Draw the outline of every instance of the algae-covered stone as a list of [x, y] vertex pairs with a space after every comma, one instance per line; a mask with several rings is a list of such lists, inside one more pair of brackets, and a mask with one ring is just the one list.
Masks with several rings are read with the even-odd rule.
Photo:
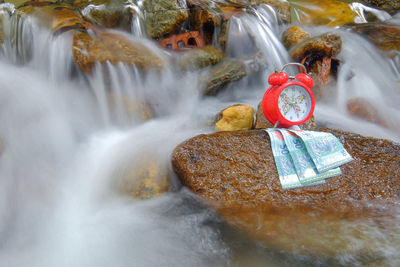
[[207, 75], [202, 77], [202, 80], [206, 82], [203, 91], [203, 95], [215, 95], [228, 84], [232, 82], [237, 81], [241, 79], [247, 75], [246, 70], [246, 65], [242, 61], [231, 58], [226, 58], [219, 63], [220, 64], [215, 65]]
[[234, 105], [223, 110], [217, 114], [216, 119], [216, 123], [215, 125], [218, 130], [223, 131], [249, 130], [253, 128], [254, 114], [254, 108], [249, 105], [245, 105], [237, 104], [239, 105]]
[[[372, 253], [381, 251], [379, 245], [369, 232], [357, 231], [357, 227], [366, 226], [371, 220], [383, 218], [384, 214], [390, 218], [393, 225], [387, 224], [377, 224], [379, 234], [387, 227], [391, 228], [385, 238], [391, 238], [390, 231], [398, 231], [397, 222], [389, 208], [395, 206], [400, 197], [400, 145], [390, 141], [364, 137], [360, 135], [328, 129], [319, 129], [334, 134], [355, 160], [341, 167], [342, 175], [327, 179], [325, 184], [283, 191], [279, 180], [268, 134], [262, 130], [219, 132], [207, 135], [203, 134], [185, 141], [175, 148], [172, 157], [173, 168], [182, 183], [199, 196], [208, 201], [226, 221], [256, 239], [264, 242], [271, 249], [324, 256], [339, 256], [345, 254], [368, 257]], [[353, 229], [348, 229], [357, 221], [361, 222]], [[400, 247], [397, 240], [395, 246]]]
[[189, 18], [189, 12], [185, 1], [169, 0], [145, 0], [143, 4], [145, 9], [145, 20], [147, 35], [152, 38], [159, 38], [165, 35], [172, 33], [176, 30], [180, 28], [181, 24]]
[[340, 35], [335, 33], [325, 33], [323, 35], [307, 39], [299, 43], [290, 50], [290, 55], [294, 60], [299, 61], [303, 59], [307, 56], [314, 54], [316, 54], [322, 57], [326, 57], [330, 58], [335, 57], [341, 52], [342, 46], [342, 41]]
[[183, 54], [179, 59], [179, 64], [181, 68], [191, 70], [202, 68], [214, 65], [218, 63], [222, 60], [224, 56], [223, 52], [219, 49], [213, 46], [208, 46], [201, 48], [195, 48], [188, 51]]
[[107, 60], [113, 64], [120, 62], [131, 64], [144, 69], [160, 69], [163, 65], [162, 59], [152, 52], [149, 48], [142, 44], [128, 39], [121, 35], [104, 31], [96, 31], [93, 35], [86, 32], [77, 33], [74, 37], [73, 44], [73, 56], [80, 69], [85, 72], [90, 72], [96, 62], [104, 64]]
[[299, 26], [295, 25], [290, 27], [284, 32], [282, 36], [282, 40], [284, 45], [288, 50], [294, 46], [295, 45], [311, 37], [311, 35]]
[[135, 12], [131, 5], [136, 5], [136, 1], [132, 2], [123, 0], [77, 0], [74, 2], [74, 6], [80, 9], [84, 17], [89, 21], [95, 24], [102, 25], [100, 26], [111, 28], [119, 27], [126, 28], [130, 27], [131, 18], [133, 12]]

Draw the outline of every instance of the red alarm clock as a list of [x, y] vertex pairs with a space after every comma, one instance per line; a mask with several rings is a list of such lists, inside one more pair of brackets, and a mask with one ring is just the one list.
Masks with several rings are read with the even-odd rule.
[[[264, 114], [268, 121], [272, 123], [276, 127], [282, 127], [287, 128], [295, 125], [299, 125], [307, 121], [313, 114], [315, 106], [315, 102], [313, 92], [309, 89], [313, 87], [314, 83], [311, 77], [306, 74], [306, 69], [304, 65], [297, 63], [289, 63], [283, 66], [280, 72], [277, 71], [269, 76], [268, 83], [272, 86], [267, 89], [264, 95], [262, 102], [262, 109]], [[287, 75], [283, 70], [290, 65], [296, 65], [301, 67], [304, 73], [300, 73], [293, 77]]]

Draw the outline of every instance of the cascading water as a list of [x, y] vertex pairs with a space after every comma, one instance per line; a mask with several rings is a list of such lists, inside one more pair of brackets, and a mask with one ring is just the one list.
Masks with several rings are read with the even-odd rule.
[[[235, 84], [233, 90], [222, 94], [216, 98], [200, 98], [200, 88], [196, 87], [199, 72], [183, 72], [173, 69], [158, 73], [141, 73], [138, 68], [125, 64], [97, 64], [91, 74], [74, 73], [71, 49], [72, 37], [68, 32], [58, 36], [28, 20], [18, 21], [12, 16], [3, 26], [9, 28], [10, 42], [3, 43], [0, 70], [0, 145], [0, 266], [184, 266], [266, 265], [285, 266], [300, 259], [293, 255], [291, 260], [267, 252], [256, 245], [242, 248], [239, 253], [233, 250], [235, 240], [229, 244], [229, 238], [221, 238], [221, 223], [214, 213], [202, 205], [197, 198], [173, 181], [175, 191], [153, 199], [140, 201], [117, 193], [113, 183], [125, 170], [138, 171], [142, 166], [142, 159], [148, 157], [169, 171], [170, 153], [179, 142], [200, 133], [213, 131], [207, 123], [215, 113], [231, 103], [244, 102], [257, 106], [266, 88], [267, 75], [290, 60], [279, 38], [284, 28], [279, 26], [276, 15], [270, 7], [264, 5], [238, 17], [232, 17], [228, 31], [227, 54], [233, 57], [249, 56], [253, 60], [253, 52], [260, 52], [259, 63], [265, 70], [249, 79], [262, 80], [261, 84], [247, 80]], [[383, 58], [368, 42], [354, 34], [341, 32], [344, 41], [336, 92], [330, 104], [318, 103], [316, 118], [322, 123], [368, 135], [400, 140], [396, 87], [398, 79], [392, 62]], [[400, 247], [400, 233], [380, 231], [373, 222], [343, 224], [353, 230], [363, 226], [370, 239], [362, 240], [349, 240], [349, 255], [338, 255], [342, 264], [359, 265], [362, 260], [351, 254], [351, 247], [376, 237], [378, 259], [390, 264], [399, 264], [395, 249]], [[352, 96], [368, 95], [393, 127], [389, 129], [350, 118], [343, 104]], [[136, 38], [144, 38], [139, 13], [131, 25]], [[141, 105], [147, 106], [157, 119], [143, 118], [136, 108]], [[233, 253], [252, 255], [254, 259], [242, 259]], [[145, 43], [162, 56], [160, 49], [143, 39]], [[317, 264], [324, 261], [318, 258], [305, 263]], [[399, 222], [394, 211], [390, 224]], [[327, 29], [315, 28], [316, 33]]]

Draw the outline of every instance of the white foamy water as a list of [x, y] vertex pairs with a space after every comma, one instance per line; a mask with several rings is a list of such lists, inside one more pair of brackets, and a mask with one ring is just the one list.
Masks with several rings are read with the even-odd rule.
[[[275, 266], [322, 264], [330, 262], [318, 257], [304, 258], [286, 254], [275, 254], [249, 241], [234, 233], [225, 234], [219, 218], [189, 191], [180, 188], [178, 180], [173, 180], [174, 191], [149, 200], [138, 200], [118, 192], [113, 185], [117, 174], [126, 168], [139, 169], [143, 159], [150, 158], [172, 173], [170, 163], [170, 153], [181, 141], [201, 133], [215, 131], [209, 124], [217, 112], [230, 104], [241, 103], [257, 105], [266, 89], [267, 76], [288, 61], [288, 55], [279, 40], [283, 27], [279, 26], [276, 15], [267, 5], [231, 19], [227, 47], [227, 55], [240, 58], [260, 51], [266, 64], [260, 72], [231, 86], [215, 98], [201, 98], [197, 81], [199, 72], [183, 73], [177, 71], [164, 53], [148, 40], [141, 40], [162, 57], [172, 68], [158, 73], [143, 73], [138, 68], [124, 64], [113, 64], [96, 65], [92, 74], [75, 74], [71, 50], [72, 33], [55, 36], [28, 19], [20, 25], [12, 18], [5, 23], [10, 29], [8, 36], [17, 36], [18, 42], [6, 41], [2, 47], [3, 57], [0, 66], [0, 136], [2, 150], [0, 157], [0, 266], [14, 267], [33, 266], [43, 267], [62, 266], [238, 266], [271, 264]], [[317, 105], [316, 114], [317, 120], [328, 125], [369, 135], [399, 140], [398, 93], [395, 85], [399, 81], [392, 61], [383, 58], [369, 43], [353, 34], [341, 32], [344, 43], [338, 80], [333, 90], [331, 102]], [[368, 261], [354, 254], [358, 247], [364, 247], [375, 237], [376, 242], [371, 253], [384, 263], [396, 266], [399, 261], [393, 248], [400, 248], [400, 237], [397, 231], [388, 232], [372, 221], [343, 223], [353, 229], [360, 228], [366, 239], [351, 237], [341, 238], [349, 243], [349, 249], [336, 255], [335, 263], [358, 265]], [[349, 116], [344, 108], [347, 99], [363, 95], [375, 103], [379, 112], [390, 119], [393, 128], [384, 128]], [[135, 39], [143, 36], [140, 13], [136, 22], [132, 21]], [[148, 107], [153, 115], [153, 119], [144, 118], [139, 112]], [[397, 211], [393, 211], [393, 218], [386, 219], [390, 225], [399, 222]], [[350, 71], [354, 78], [348, 80]], [[236, 255], [246, 255], [242, 259]]]

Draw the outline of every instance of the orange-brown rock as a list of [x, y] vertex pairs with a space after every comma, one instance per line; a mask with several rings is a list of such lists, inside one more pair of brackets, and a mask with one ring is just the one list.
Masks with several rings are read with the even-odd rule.
[[311, 37], [311, 35], [299, 26], [295, 25], [290, 27], [284, 32], [282, 36], [282, 40], [284, 45], [288, 50], [294, 46], [295, 45]]
[[[256, 115], [255, 127], [256, 129], [260, 129], [273, 128], [274, 125], [267, 120], [263, 113], [261, 103], [261, 101], [258, 105]], [[314, 115], [312, 115], [310, 119], [303, 124], [298, 126], [304, 130], [315, 130], [317, 126], [316, 127]]]
[[342, 45], [342, 41], [340, 35], [333, 33], [325, 33], [325, 34], [315, 37], [307, 39], [299, 43], [290, 50], [290, 56], [295, 60], [299, 62], [306, 57], [312, 55], [317, 55], [321, 57], [326, 57], [330, 58], [335, 57], [341, 52]]
[[[254, 238], [262, 240], [271, 247], [280, 250], [329, 256], [344, 253], [358, 256], [367, 254], [379, 249], [379, 244], [367, 230], [361, 230], [356, 222], [362, 222], [360, 226], [365, 227], [370, 222], [384, 218], [389, 218], [389, 223], [384, 223], [380, 229], [384, 232], [385, 228], [396, 231], [396, 220], [391, 217], [390, 207], [395, 207], [400, 195], [400, 145], [384, 140], [369, 138], [354, 134], [326, 129], [320, 130], [333, 132], [355, 160], [341, 167], [342, 175], [328, 179], [325, 184], [290, 190], [283, 190], [279, 181], [268, 135], [264, 130], [257, 130], [230, 132], [221, 132], [199, 135], [184, 142], [175, 149], [172, 156], [172, 166], [182, 183], [199, 196], [206, 200], [231, 224], [247, 233]], [[393, 246], [400, 247], [397, 241]]]
[[92, 34], [85, 32], [79, 32], [74, 36], [73, 45], [73, 56], [80, 69], [85, 72], [90, 72], [97, 61], [98, 62], [104, 64], [107, 60], [113, 64], [120, 62], [136, 65], [138, 67], [145, 69], [160, 69], [163, 65], [162, 60], [148, 48], [142, 44], [128, 39], [121, 35], [104, 31], [97, 30]]
[[362, 119], [365, 120], [378, 124], [382, 126], [387, 127], [387, 123], [379, 116], [378, 112], [375, 107], [368, 99], [364, 98], [352, 98], [347, 101], [347, 111], [352, 115]]

